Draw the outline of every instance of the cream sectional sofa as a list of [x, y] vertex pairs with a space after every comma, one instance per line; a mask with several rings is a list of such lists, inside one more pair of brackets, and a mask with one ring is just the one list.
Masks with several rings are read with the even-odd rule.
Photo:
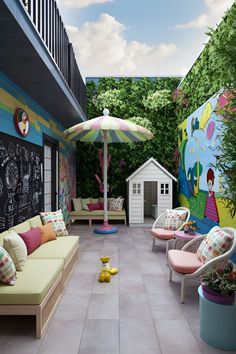
[[[76, 220], [88, 220], [89, 222], [89, 226], [91, 226], [93, 220], [103, 220], [104, 215], [104, 211], [102, 210], [86, 211], [88, 210], [80, 210], [78, 211], [71, 211], [70, 214], [70, 223], [75, 221]], [[123, 211], [108, 211], [108, 220], [123, 220], [126, 227], [126, 214], [125, 210], [121, 210]]]
[[[22, 272], [17, 272], [17, 280], [14, 286], [5, 285], [0, 282], [0, 315], [36, 315], [36, 338], [41, 338], [61, 296], [65, 286], [73, 269], [79, 260], [79, 236], [61, 236], [54, 240], [43, 244], [27, 257], [26, 263]], [[31, 228], [42, 225], [40, 216], [36, 216], [28, 220], [11, 228], [13, 230], [18, 233], [25, 232]], [[8, 234], [8, 230], [0, 234], [0, 245], [3, 246], [3, 239]]]

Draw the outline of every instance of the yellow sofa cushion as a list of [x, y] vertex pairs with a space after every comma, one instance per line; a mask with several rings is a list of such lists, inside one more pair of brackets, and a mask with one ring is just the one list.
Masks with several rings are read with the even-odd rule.
[[66, 263], [70, 256], [72, 254], [75, 247], [79, 242], [79, 236], [62, 236], [52, 241], [43, 244], [32, 253], [28, 256], [28, 259], [63, 259], [65, 263]]
[[31, 228], [31, 224], [30, 226], [29, 220], [28, 220], [24, 221], [24, 222], [14, 226], [9, 230], [14, 230], [15, 232], [19, 234], [19, 233], [23, 233], [29, 231]]
[[17, 272], [17, 279], [15, 285], [10, 287], [2, 284], [0, 284], [0, 304], [9, 305], [13, 304], [22, 305], [20, 304], [35, 305], [40, 304], [55, 281], [59, 275], [63, 268], [63, 260], [59, 259], [45, 259], [35, 260], [37, 259], [30, 260], [28, 259], [25, 265], [23, 272]]
[[40, 216], [38, 215], [28, 220], [30, 224], [31, 229], [32, 228], [37, 227], [41, 227], [43, 224]]

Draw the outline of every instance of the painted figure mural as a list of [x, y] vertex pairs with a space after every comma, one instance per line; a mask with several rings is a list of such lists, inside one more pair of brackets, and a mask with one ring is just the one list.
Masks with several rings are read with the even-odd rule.
[[211, 98], [188, 117], [179, 127], [179, 151], [180, 155], [179, 176], [179, 198], [181, 205], [188, 207], [191, 211], [191, 215], [195, 218], [199, 226], [201, 232], [206, 232], [215, 225], [228, 226], [236, 227], [236, 220], [231, 217], [223, 202], [223, 191], [222, 187], [223, 177], [219, 175], [217, 168], [217, 157], [220, 153], [220, 143], [219, 136], [222, 125], [222, 117], [217, 114], [217, 108], [224, 103], [224, 94], [217, 94]]
[[60, 177], [59, 192], [60, 197], [59, 202], [60, 208], [62, 209], [64, 217], [66, 222], [69, 220], [69, 213], [71, 210], [71, 201], [72, 197], [76, 197], [76, 174], [75, 155], [75, 151], [68, 151], [67, 156], [61, 153], [60, 152], [60, 156], [59, 169], [60, 167], [59, 174]]
[[214, 172], [210, 167], [207, 173], [207, 179], [208, 191], [206, 201], [205, 210], [204, 214], [206, 218], [207, 217], [211, 220], [216, 221], [214, 222], [219, 223], [219, 216], [216, 201], [215, 197], [215, 193], [213, 190], [215, 175], [214, 177]]

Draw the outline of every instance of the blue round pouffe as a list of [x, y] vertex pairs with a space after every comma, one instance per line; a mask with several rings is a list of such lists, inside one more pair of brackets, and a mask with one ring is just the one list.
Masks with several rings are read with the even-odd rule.
[[100, 227], [99, 229], [99, 227], [94, 229], [94, 233], [99, 234], [113, 234], [118, 232], [118, 228], [116, 227], [109, 227], [109, 229], [107, 228], [105, 229]]

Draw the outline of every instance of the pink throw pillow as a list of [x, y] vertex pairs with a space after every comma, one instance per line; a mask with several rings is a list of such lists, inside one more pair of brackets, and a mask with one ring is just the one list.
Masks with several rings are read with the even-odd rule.
[[41, 231], [39, 227], [34, 227], [36, 228], [32, 228], [28, 231], [23, 233], [19, 233], [20, 237], [22, 238], [26, 245], [28, 255], [30, 254], [37, 248], [41, 245]]
[[89, 210], [89, 211], [100, 210], [101, 210], [100, 205], [100, 203], [89, 203], [88, 205], [87, 203]]

